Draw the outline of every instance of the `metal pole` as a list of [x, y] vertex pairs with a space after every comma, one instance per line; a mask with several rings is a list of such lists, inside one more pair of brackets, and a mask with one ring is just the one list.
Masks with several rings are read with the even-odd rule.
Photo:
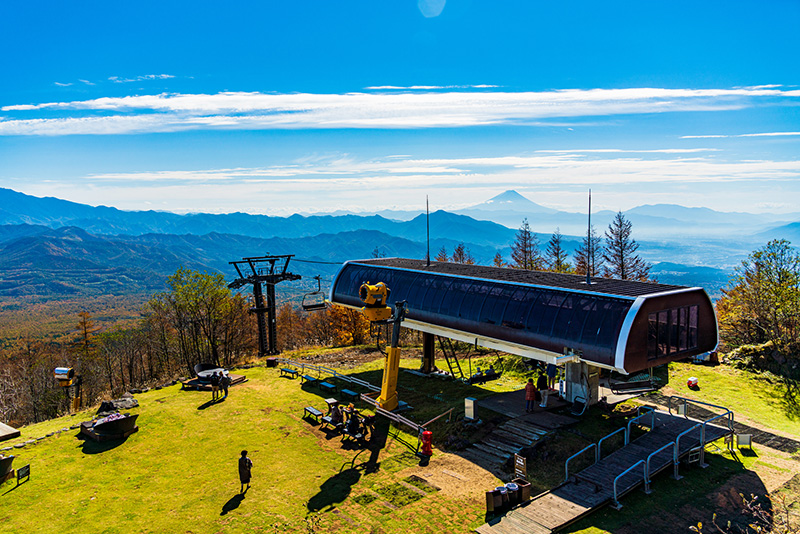
[[591, 226], [591, 189], [589, 189], [589, 201], [588, 218], [587, 241], [587, 247], [586, 270], [586, 280], [587, 286], [591, 284], [592, 243]]

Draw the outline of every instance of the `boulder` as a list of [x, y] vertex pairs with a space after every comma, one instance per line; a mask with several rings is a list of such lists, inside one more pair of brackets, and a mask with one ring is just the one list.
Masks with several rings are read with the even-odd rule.
[[130, 397], [125, 397], [108, 401], [103, 401], [98, 410], [98, 414], [103, 413], [113, 413], [113, 412], [131, 409], [140, 406], [137, 399]]

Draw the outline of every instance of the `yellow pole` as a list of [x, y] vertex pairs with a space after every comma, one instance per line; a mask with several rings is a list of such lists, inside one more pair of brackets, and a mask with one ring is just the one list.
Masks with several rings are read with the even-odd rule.
[[380, 407], [388, 411], [392, 411], [398, 407], [398, 402], [396, 390], [399, 372], [400, 354], [402, 350], [398, 347], [388, 347], [387, 352], [386, 361], [383, 376], [381, 393], [378, 399], [378, 403]]

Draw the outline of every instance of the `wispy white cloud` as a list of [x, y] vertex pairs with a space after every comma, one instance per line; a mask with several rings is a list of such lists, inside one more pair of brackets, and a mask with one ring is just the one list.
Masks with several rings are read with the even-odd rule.
[[426, 194], [431, 194], [437, 208], [455, 209], [475, 204], [506, 189], [528, 192], [535, 201], [561, 209], [579, 211], [584, 204], [587, 186], [598, 192], [598, 201], [603, 209], [626, 209], [644, 203], [672, 202], [685, 204], [689, 196], [699, 205], [731, 210], [730, 199], [718, 191], [743, 191], [738, 196], [750, 199], [748, 206], [774, 198], [774, 191], [780, 189], [784, 212], [797, 203], [798, 197], [793, 185], [800, 179], [800, 160], [778, 161], [769, 160], [721, 161], [717, 153], [677, 153], [668, 148], [637, 152], [615, 149], [587, 151], [554, 151], [492, 157], [446, 158], [425, 159], [394, 155], [372, 159], [361, 159], [348, 154], [313, 156], [262, 167], [242, 167], [103, 173], [83, 176], [79, 189], [72, 180], [54, 178], [46, 183], [26, 183], [22, 189], [30, 194], [47, 195], [76, 200], [74, 190], [81, 189], [84, 203], [88, 198], [125, 209], [148, 209], [153, 198], [165, 199], [157, 208], [175, 211], [242, 211], [282, 214], [309, 210], [308, 194], [314, 190], [316, 209], [326, 211], [337, 209], [411, 209], [419, 206]]
[[[128, 134], [132, 133], [219, 129], [390, 129], [453, 128], [505, 124], [528, 125], [554, 124], [553, 119], [584, 120], [588, 117], [607, 117], [624, 114], [632, 114], [740, 109], [758, 105], [763, 100], [800, 98], [800, 90], [784, 91], [777, 89], [679, 89], [633, 88], [624, 89], [564, 90], [545, 92], [442, 92], [311, 94], [275, 94], [230, 92], [214, 94], [167, 94], [100, 98], [92, 100], [11, 105], [0, 108], [5, 112], [17, 112], [17, 116], [0, 121], [0, 135]], [[58, 112], [58, 117], [48, 116], [52, 112]]]
[[131, 78], [124, 78], [116, 76], [112, 76], [108, 78], [108, 80], [117, 83], [125, 83], [138, 82], [152, 80], [161, 80], [175, 78], [175, 76], [166, 74], [151, 74], [147, 75], [136, 76]]
[[763, 133], [753, 133], [729, 135], [718, 134], [712, 135], [690, 135], [680, 137], [683, 139], [694, 139], [717, 138], [732, 138], [755, 137], [769, 137], [792, 136], [800, 136], [800, 132], [767, 132]]
[[54, 82], [55, 85], [61, 87], [67, 87], [73, 85], [72, 83], [68, 83]]
[[96, 84], [88, 80], [80, 79], [79, 80], [77, 80], [86, 85], [92, 86], [96, 85]]
[[365, 87], [365, 90], [406, 90], [410, 91], [425, 90], [440, 90], [463, 89], [488, 89], [501, 87], [497, 85], [481, 84], [475, 85], [447, 85], [443, 86], [429, 85], [399, 86], [388, 85], [380, 86], [373, 86]]

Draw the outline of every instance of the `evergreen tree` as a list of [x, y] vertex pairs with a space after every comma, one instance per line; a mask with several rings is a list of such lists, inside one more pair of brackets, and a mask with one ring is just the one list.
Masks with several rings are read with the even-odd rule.
[[474, 258], [469, 251], [462, 242], [457, 245], [454, 250], [452, 258], [452, 262], [457, 263], [470, 264], [474, 264], [475, 262]]
[[575, 265], [575, 273], [583, 275], [587, 275], [587, 266], [590, 266], [589, 275], [593, 277], [601, 274], [603, 266], [603, 251], [602, 238], [596, 234], [593, 224], [583, 239], [581, 245], [576, 249], [573, 257]]
[[502, 268], [506, 266], [506, 265], [500, 252], [497, 252], [494, 257], [493, 260], [493, 266]]
[[438, 252], [435, 258], [435, 261], [440, 262], [448, 262], [449, 258], [445, 247], [443, 245]]
[[563, 236], [560, 232], [560, 228], [557, 228], [550, 238], [545, 254], [544, 260], [548, 270], [560, 273], [568, 273], [573, 270], [568, 260], [568, 254], [562, 245]]
[[511, 268], [534, 270], [540, 269], [544, 266], [539, 249], [537, 236], [531, 230], [526, 217], [516, 235], [516, 236], [511, 248], [511, 255], [512, 259]]
[[609, 226], [605, 234], [606, 243], [603, 255], [605, 276], [624, 280], [628, 279], [633, 280], [648, 281], [648, 274], [652, 265], [644, 261], [636, 252], [639, 246], [631, 236], [632, 230], [632, 223], [626, 219], [620, 210]]

